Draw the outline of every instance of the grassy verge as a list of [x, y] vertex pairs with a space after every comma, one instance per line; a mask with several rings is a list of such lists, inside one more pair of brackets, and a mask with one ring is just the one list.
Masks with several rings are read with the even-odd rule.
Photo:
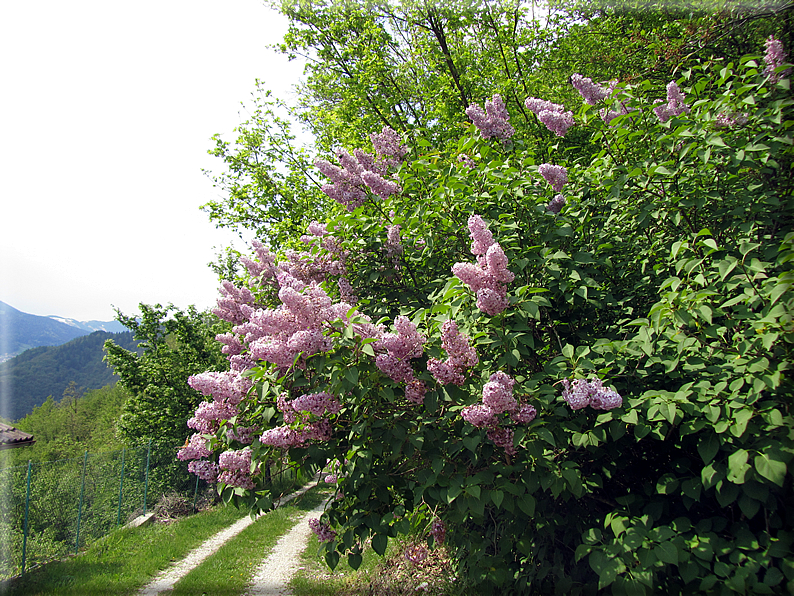
[[282, 535], [291, 529], [297, 519], [307, 511], [312, 509], [328, 496], [329, 490], [313, 489], [282, 507], [268, 513], [225, 544], [214, 554], [176, 584], [170, 596], [200, 596], [204, 594], [216, 596], [238, 596], [244, 593], [249, 585], [254, 572]]
[[54, 594], [66, 596], [119, 595], [132, 594], [146, 584], [160, 571], [181, 558], [208, 538], [240, 518], [245, 514], [232, 506], [220, 506], [168, 525], [156, 524], [139, 528], [121, 529], [99, 539], [78, 556], [48, 564], [8, 583], [0, 591], [11, 596], [34, 596]]

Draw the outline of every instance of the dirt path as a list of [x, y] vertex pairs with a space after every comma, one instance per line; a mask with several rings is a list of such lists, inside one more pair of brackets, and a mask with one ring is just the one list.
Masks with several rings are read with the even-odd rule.
[[252, 579], [252, 585], [244, 596], [286, 596], [291, 594], [287, 586], [299, 565], [299, 556], [306, 547], [309, 536], [311, 532], [308, 523], [311, 518], [320, 516], [326, 504], [322, 503], [313, 510], [305, 514], [288, 533], [281, 537], [269, 555], [256, 571]]
[[[213, 536], [191, 552], [182, 560], [162, 572], [138, 592], [138, 596], [154, 596], [167, 590], [171, 590], [178, 581], [199, 565], [208, 557], [217, 551], [225, 542], [238, 534], [256, 520], [246, 516]], [[283, 505], [305, 492], [315, 485], [316, 477], [306, 485], [306, 486], [282, 499], [280, 505]], [[280, 541], [274, 548], [279, 548]]]

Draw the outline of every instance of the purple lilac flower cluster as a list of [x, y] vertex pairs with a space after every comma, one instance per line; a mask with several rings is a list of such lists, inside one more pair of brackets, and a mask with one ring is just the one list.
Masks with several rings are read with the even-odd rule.
[[572, 384], [567, 378], [563, 380], [564, 389], [562, 395], [563, 398], [573, 410], [578, 410], [588, 406], [600, 410], [611, 410], [622, 406], [623, 401], [621, 396], [613, 389], [604, 387], [601, 380], [596, 378], [590, 381], [583, 379], [575, 379]]
[[333, 531], [328, 524], [322, 522], [316, 518], [311, 518], [308, 523], [310, 528], [315, 534], [320, 542], [330, 542], [336, 538], [336, 532]]
[[503, 100], [499, 94], [494, 94], [491, 100], [485, 101], [485, 111], [478, 104], [473, 104], [468, 107], [465, 112], [479, 130], [483, 139], [488, 139], [492, 137], [506, 141], [514, 134], [515, 130], [509, 123], [510, 117]]
[[376, 366], [394, 381], [406, 383], [405, 395], [407, 399], [413, 403], [422, 403], [427, 390], [423, 382], [415, 378], [413, 368], [408, 360], [422, 357], [424, 352], [423, 345], [426, 340], [425, 336], [419, 333], [416, 326], [406, 316], [399, 316], [395, 319], [394, 326], [396, 333], [385, 332], [381, 329], [362, 330], [366, 335], [374, 332], [377, 339], [372, 345], [376, 352]]
[[562, 194], [557, 194], [546, 206], [547, 210], [555, 215], [561, 213], [562, 207], [566, 205], [566, 200]]
[[578, 73], [574, 73], [569, 80], [583, 98], [588, 105], [595, 105], [611, 95], [617, 83], [616, 81], [611, 82], [609, 87], [602, 87], [596, 84], [589, 78], [584, 77]]
[[484, 385], [482, 395], [482, 402], [465, 407], [461, 414], [464, 420], [476, 427], [487, 429], [487, 437], [510, 456], [517, 453], [513, 445], [513, 429], [500, 425], [498, 416], [503, 413], [509, 413], [513, 422], [527, 424], [535, 418], [537, 413], [534, 407], [528, 404], [520, 405], [517, 400], [513, 397], [512, 392], [515, 381], [505, 373], [498, 371], [490, 376], [488, 382]]
[[664, 100], [656, 100], [655, 104], [657, 104], [653, 111], [661, 122], [667, 122], [670, 118], [678, 116], [683, 113], [690, 113], [690, 108], [685, 104], [683, 93], [675, 82], [670, 82], [667, 86], [667, 103], [662, 103]]
[[[342, 406], [337, 398], [326, 392], [309, 393], [288, 402], [286, 393], [282, 393], [277, 400], [278, 409], [282, 412], [286, 425], [269, 429], [260, 436], [260, 443], [274, 446], [283, 449], [304, 444], [313, 440], [326, 441], [330, 439], [332, 431], [331, 422], [324, 416], [338, 414]], [[302, 426], [296, 429], [291, 426], [297, 420], [301, 420]]]
[[564, 136], [569, 128], [575, 124], [572, 111], [565, 111], [563, 105], [536, 98], [529, 98], [525, 100], [525, 106], [536, 115], [541, 122], [551, 131], [560, 137]]
[[550, 184], [551, 184], [554, 191], [559, 192], [568, 181], [567, 169], [565, 167], [546, 163], [539, 165], [539, 172], [544, 179]]
[[464, 374], [466, 369], [476, 365], [479, 361], [475, 348], [469, 344], [469, 338], [459, 332], [456, 322], [452, 320], [448, 320], [443, 323], [441, 336], [442, 342], [442, 349], [449, 355], [444, 362], [435, 358], [429, 358], [427, 366], [428, 370], [439, 383], [443, 385], [451, 383], [460, 386], [465, 382]]
[[191, 460], [195, 460], [209, 456], [212, 453], [208, 447], [208, 441], [200, 434], [193, 434], [186, 442], [185, 446], [178, 451], [177, 458], [182, 461]]
[[221, 454], [219, 458], [219, 468], [223, 471], [218, 475], [217, 480], [229, 486], [233, 486], [248, 489], [254, 489], [254, 483], [251, 477], [251, 469], [252, 453], [250, 447], [243, 448], [245, 449], [234, 451], [227, 451]]
[[214, 482], [216, 481], [219, 469], [217, 465], [213, 462], [205, 460], [195, 460], [188, 463], [188, 471], [198, 476], [199, 478], [208, 482]]
[[774, 70], [786, 63], [786, 54], [782, 42], [774, 38], [774, 36], [770, 36], [765, 42], [766, 51], [763, 58], [765, 64], [764, 75], [770, 77], [770, 81], [774, 83], [788, 76], [791, 70], [790, 68], [778, 73]]
[[274, 283], [276, 274], [275, 259], [275, 255], [268, 250], [261, 242], [253, 239], [252, 243], [258, 260], [253, 260], [244, 255], [240, 257], [240, 260], [246, 268], [249, 274], [255, 281], [259, 285]]
[[314, 165], [332, 182], [322, 186], [321, 190], [328, 196], [339, 203], [345, 205], [351, 212], [367, 200], [366, 188], [383, 200], [402, 191], [398, 183], [389, 177], [389, 172], [400, 164], [408, 149], [401, 144], [400, 135], [388, 127], [384, 127], [382, 133], [370, 135], [376, 154], [372, 155], [357, 149], [352, 156], [345, 150], [339, 149], [335, 152], [341, 166], [334, 165], [325, 160], [317, 160]]
[[715, 128], [730, 128], [743, 126], [748, 122], [749, 118], [747, 113], [727, 112], [722, 112], [716, 116], [714, 124]]
[[468, 286], [477, 296], [477, 307], [491, 317], [507, 309], [508, 304], [506, 284], [512, 282], [515, 277], [513, 273], [507, 269], [508, 261], [500, 245], [493, 240], [492, 233], [488, 230], [488, 226], [479, 215], [472, 215], [468, 221], [468, 226], [472, 240], [471, 251], [477, 258], [477, 263], [456, 263], [452, 268], [452, 273]]
[[398, 225], [387, 225], [387, 235], [385, 245], [385, 249], [387, 257], [392, 262], [392, 266], [396, 269], [399, 269], [400, 263], [400, 255], [404, 252], [404, 248], [401, 242], [400, 231], [402, 226]]
[[220, 289], [221, 297], [217, 299], [217, 307], [212, 310], [213, 314], [224, 320], [235, 324], [239, 324], [245, 321], [245, 317], [241, 310], [243, 305], [251, 305], [255, 304], [255, 299], [253, 293], [247, 288], [237, 288], [229, 280], [223, 281]]
[[435, 545], [441, 545], [444, 543], [446, 535], [446, 527], [444, 523], [440, 518], [436, 517], [432, 521], [430, 529], [430, 534], [433, 536]]
[[618, 105], [617, 109], [610, 109], [604, 108], [599, 111], [600, 116], [605, 123], [611, 126], [614, 119], [620, 116], [628, 115], [631, 111], [635, 111], [636, 108], [629, 109], [621, 100]]

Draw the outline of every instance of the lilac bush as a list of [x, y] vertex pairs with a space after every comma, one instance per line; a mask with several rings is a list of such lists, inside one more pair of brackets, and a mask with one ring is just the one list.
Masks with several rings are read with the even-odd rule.
[[[338, 151], [339, 166], [317, 162], [342, 206], [323, 223], [310, 223], [303, 243], [309, 250], [272, 255], [255, 245], [256, 257], [246, 262], [249, 279], [224, 285], [217, 312], [234, 326], [219, 338], [231, 365], [229, 374], [199, 375], [190, 382], [207, 397], [189, 423], [196, 432], [180, 454], [202, 478], [216, 476], [221, 496], [257, 510], [271, 505], [262, 462], [276, 457], [309, 472], [322, 468], [334, 491], [320, 520], [310, 522], [332, 568], [344, 554], [355, 567], [366, 544], [382, 555], [390, 539], [410, 534], [418, 540], [406, 556], [421, 563], [430, 548], [444, 544], [454, 553], [460, 574], [482, 593], [692, 593], [720, 589], [768, 594], [792, 581], [787, 496], [793, 448], [789, 433], [793, 236], [787, 230], [791, 214], [791, 146], [781, 125], [790, 115], [790, 105], [746, 59], [730, 77], [709, 64], [667, 85], [666, 103], [652, 83], [603, 87], [577, 74], [571, 81], [586, 103], [577, 113], [577, 134], [562, 138], [572, 124], [562, 105], [533, 97], [523, 105], [557, 136], [540, 148], [486, 141], [517, 137], [500, 96], [465, 111], [478, 130], [447, 152], [435, 148], [426, 155], [388, 130], [372, 141], [375, 153]], [[579, 134], [598, 144], [592, 153], [561, 150]], [[457, 157], [465, 151], [479, 157], [475, 169]], [[395, 183], [400, 190], [386, 192], [379, 181]]]

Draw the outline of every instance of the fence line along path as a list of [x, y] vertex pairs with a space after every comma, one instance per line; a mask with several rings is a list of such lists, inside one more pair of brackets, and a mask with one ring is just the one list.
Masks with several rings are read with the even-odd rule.
[[269, 555], [255, 572], [250, 589], [246, 592], [246, 596], [286, 596], [290, 593], [287, 586], [299, 565], [298, 557], [305, 550], [310, 532], [309, 521], [312, 517], [322, 513], [325, 504], [321, 503], [313, 510], [305, 514], [289, 532], [280, 538]]
[[[168, 590], [172, 590], [177, 582], [198, 566], [207, 558], [216, 552], [224, 543], [238, 534], [256, 520], [246, 516], [208, 539], [202, 544], [189, 553], [185, 558], [163, 571], [139, 591], [139, 596], [154, 596]], [[313, 487], [319, 476], [315, 476], [313, 480], [297, 491], [282, 499], [280, 505], [285, 504]], [[308, 529], [308, 520], [305, 521]]]

